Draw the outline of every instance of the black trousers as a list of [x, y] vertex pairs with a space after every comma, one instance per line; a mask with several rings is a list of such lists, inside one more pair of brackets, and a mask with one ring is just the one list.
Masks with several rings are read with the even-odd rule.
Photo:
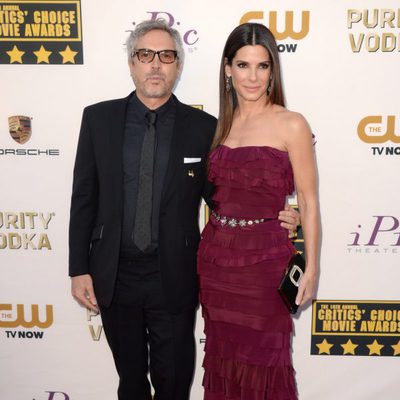
[[157, 260], [153, 258], [149, 260], [121, 261], [114, 299], [110, 307], [101, 307], [101, 314], [105, 333], [112, 352], [119, 377], [118, 400], [151, 400], [150, 383], [147, 376], [149, 371], [151, 380], [155, 393], [155, 400], [188, 400], [190, 395], [190, 388], [193, 376], [195, 356], [194, 330], [195, 310], [191, 309], [179, 314], [171, 314], [166, 310], [160, 274], [157, 268]]

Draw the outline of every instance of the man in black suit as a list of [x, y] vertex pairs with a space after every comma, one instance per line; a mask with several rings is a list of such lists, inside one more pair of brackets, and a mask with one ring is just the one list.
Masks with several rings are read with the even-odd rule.
[[[95, 311], [100, 309], [104, 328], [115, 362], [119, 377], [118, 400], [149, 400], [151, 396], [147, 373], [149, 369], [156, 400], [188, 400], [194, 365], [194, 329], [195, 309], [198, 302], [196, 264], [196, 253], [199, 240], [198, 212], [201, 198], [210, 199], [210, 187], [206, 179], [207, 158], [216, 125], [215, 117], [179, 102], [172, 92], [183, 66], [183, 49], [180, 34], [162, 21], [145, 21], [137, 26], [127, 40], [129, 67], [136, 90], [126, 98], [103, 102], [87, 107], [84, 111], [75, 164], [70, 223], [70, 249], [69, 272], [72, 279], [72, 294], [80, 304]], [[297, 212], [289, 211], [283, 218], [293, 227]]]

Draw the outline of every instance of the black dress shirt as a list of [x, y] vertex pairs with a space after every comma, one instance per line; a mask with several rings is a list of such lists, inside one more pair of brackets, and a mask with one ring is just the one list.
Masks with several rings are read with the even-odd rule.
[[154, 111], [157, 113], [156, 128], [156, 138], [155, 159], [153, 181], [152, 220], [152, 245], [144, 254], [134, 243], [133, 230], [136, 211], [140, 165], [141, 152], [144, 135], [147, 129], [147, 121], [145, 116], [148, 109], [138, 98], [135, 92], [131, 98], [127, 107], [123, 150], [124, 196], [124, 208], [122, 236], [120, 257], [127, 260], [142, 257], [146, 257], [157, 254], [158, 242], [158, 233], [159, 215], [161, 196], [164, 180], [169, 158], [170, 147], [175, 119], [176, 109], [176, 105], [172, 96], [166, 103]]

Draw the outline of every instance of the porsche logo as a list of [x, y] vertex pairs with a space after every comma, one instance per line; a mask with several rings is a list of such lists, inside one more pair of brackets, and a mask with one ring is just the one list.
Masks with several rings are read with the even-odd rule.
[[9, 131], [11, 136], [14, 140], [20, 144], [26, 143], [30, 138], [32, 133], [31, 126], [31, 118], [26, 116], [12, 116], [8, 118], [9, 126]]

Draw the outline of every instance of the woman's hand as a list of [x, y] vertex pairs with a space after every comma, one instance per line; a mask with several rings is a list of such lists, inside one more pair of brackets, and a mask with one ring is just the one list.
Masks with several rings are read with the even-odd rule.
[[278, 220], [282, 221], [280, 225], [289, 231], [289, 238], [293, 238], [296, 236], [297, 226], [300, 225], [300, 213], [293, 209], [290, 205], [286, 204], [285, 209], [279, 212]]
[[317, 273], [306, 268], [306, 270], [301, 278], [297, 296], [295, 301], [298, 306], [303, 305], [310, 300], [314, 298], [316, 290], [317, 282]]

